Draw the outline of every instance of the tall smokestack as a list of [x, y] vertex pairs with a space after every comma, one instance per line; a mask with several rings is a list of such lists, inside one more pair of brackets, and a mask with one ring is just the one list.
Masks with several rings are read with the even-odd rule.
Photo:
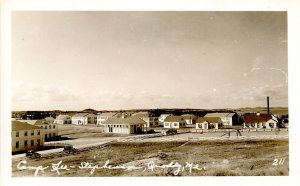
[[269, 96], [267, 96], [267, 107], [268, 115], [270, 113], [269, 102]]

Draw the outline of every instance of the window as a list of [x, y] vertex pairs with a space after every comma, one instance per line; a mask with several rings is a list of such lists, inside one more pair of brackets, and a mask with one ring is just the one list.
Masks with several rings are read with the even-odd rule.
[[40, 146], [40, 139], [37, 139], [37, 146]]
[[55, 125], [53, 125], [53, 129], [55, 129]]
[[47, 139], [47, 134], [45, 134], [45, 139]]
[[35, 135], [34, 134], [34, 130], [31, 131], [31, 136]]
[[51, 134], [49, 134], [49, 138], [51, 138]]
[[19, 137], [19, 132], [17, 130], [16, 135], [16, 137]]
[[174, 127], [177, 127], [178, 125], [178, 123], [173, 123]]
[[49, 129], [51, 129], [51, 125], [49, 125]]
[[24, 136], [27, 136], [27, 131], [25, 131]]
[[40, 135], [40, 130], [38, 130], [37, 135]]
[[56, 136], [54, 132], [53, 135], [54, 138]]
[[27, 147], [27, 140], [25, 140], [24, 143], [24, 147]]
[[47, 126], [45, 126], [45, 129], [47, 129]]
[[31, 146], [34, 146], [34, 140], [31, 140]]
[[16, 144], [16, 148], [19, 148], [19, 142], [17, 140]]

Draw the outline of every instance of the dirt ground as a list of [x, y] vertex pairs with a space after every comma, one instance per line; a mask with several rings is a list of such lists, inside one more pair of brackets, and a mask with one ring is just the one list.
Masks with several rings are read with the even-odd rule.
[[[38, 168], [36, 176], [41, 177], [58, 177], [65, 176], [72, 177], [79, 176], [86, 177], [93, 176], [97, 177], [104, 176], [270, 176], [289, 175], [289, 161], [288, 140], [244, 140], [240, 141], [210, 141], [188, 142], [151, 142], [143, 143], [117, 142], [81, 149], [77, 152], [73, 154], [65, 154], [62, 152], [42, 155], [42, 157], [37, 159], [24, 158], [16, 158], [12, 160], [12, 177], [33, 176]], [[40, 171], [44, 168], [44, 172]]]

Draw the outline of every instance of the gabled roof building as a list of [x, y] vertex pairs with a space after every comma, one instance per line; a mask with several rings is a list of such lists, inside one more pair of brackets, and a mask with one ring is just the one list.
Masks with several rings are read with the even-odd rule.
[[13, 153], [21, 151], [24, 151], [32, 149], [38, 149], [42, 147], [44, 143], [44, 129], [41, 128], [30, 124], [18, 121], [12, 121], [12, 142], [11, 140], [12, 146], [12, 151]]
[[196, 121], [196, 129], [218, 129], [221, 124], [222, 126], [222, 121], [220, 117], [199, 117]]
[[203, 117], [219, 117], [222, 121], [223, 125], [231, 126], [239, 124], [238, 123], [238, 115], [236, 113], [224, 112], [217, 112], [213, 113], [208, 113]]
[[186, 127], [186, 123], [185, 119], [181, 116], [167, 116], [164, 121], [164, 128], [177, 128]]

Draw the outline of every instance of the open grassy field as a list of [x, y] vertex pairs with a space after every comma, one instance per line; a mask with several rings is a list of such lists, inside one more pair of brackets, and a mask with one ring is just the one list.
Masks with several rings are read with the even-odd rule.
[[[288, 140], [252, 140], [250, 141], [212, 141], [190, 142], [155, 142], [143, 143], [117, 142], [108, 144], [104, 146], [98, 146], [81, 149], [76, 153], [72, 154], [64, 154], [63, 152], [44, 155], [40, 159], [18, 158], [12, 160], [12, 174], [14, 177], [27, 176], [34, 176], [35, 170], [34, 168], [41, 167], [45, 168], [44, 172], [38, 171], [36, 176], [69, 176], [71, 177], [80, 176], [180, 176], [267, 176], [289, 175], [289, 165]], [[61, 161], [59, 173], [51, 166]], [[23, 168], [24, 170], [17, 170], [18, 163], [24, 167], [19, 166], [19, 169]], [[104, 166], [107, 160], [111, 161]]]

